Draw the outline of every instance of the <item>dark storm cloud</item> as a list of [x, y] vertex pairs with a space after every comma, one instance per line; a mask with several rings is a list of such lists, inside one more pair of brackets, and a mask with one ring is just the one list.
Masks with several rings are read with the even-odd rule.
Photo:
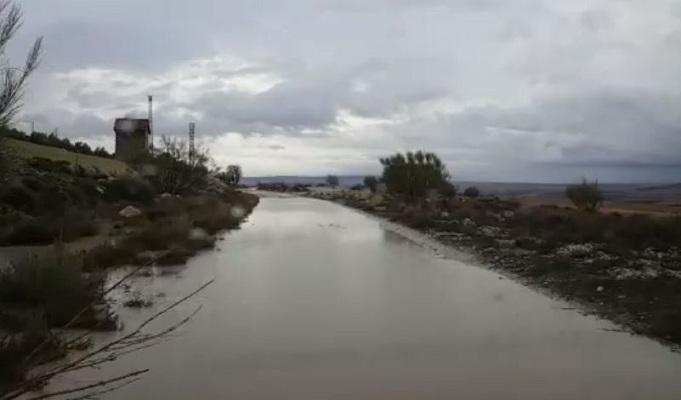
[[46, 7], [46, 0], [23, 3], [27, 21], [13, 51], [20, 54], [35, 35], [46, 35], [45, 61], [29, 90], [25, 117], [76, 136], [110, 139], [112, 118], [131, 113], [144, 116], [146, 94], [155, 94], [158, 130], [164, 133], [184, 133], [188, 120], [198, 121], [202, 135], [257, 151], [313, 151], [317, 156], [310, 163], [298, 158], [301, 170], [345, 163], [354, 172], [379, 153], [417, 147], [436, 149], [458, 170], [472, 178], [506, 179], [537, 172], [536, 165], [552, 179], [563, 179], [570, 174], [598, 175], [601, 170], [614, 180], [633, 176], [654, 178], [658, 172], [668, 177], [679, 163], [681, 88], [678, 72], [681, 68], [681, 0], [661, 0], [653, 4], [610, 0], [597, 0], [587, 3], [540, 0], [425, 0], [333, 0], [190, 2], [175, 0], [90, 2], [62, 0], [59, 8]]

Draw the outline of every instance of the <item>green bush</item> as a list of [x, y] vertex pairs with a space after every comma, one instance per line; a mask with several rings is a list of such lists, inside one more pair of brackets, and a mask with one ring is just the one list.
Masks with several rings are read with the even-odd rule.
[[241, 180], [242, 174], [242, 168], [238, 165], [229, 165], [226, 171], [218, 173], [217, 176], [222, 182], [229, 186], [237, 186]]
[[[4, 335], [0, 339], [0, 393], [4, 387], [22, 380], [33, 366], [60, 359], [66, 355], [65, 346], [53, 335], [49, 331], [41, 319], [30, 318], [26, 320], [20, 332]], [[42, 351], [34, 358], [33, 362], [28, 365], [24, 363], [26, 356], [39, 346], [41, 346]]]
[[150, 224], [123, 241], [122, 246], [128, 246], [140, 248], [140, 250], [147, 250], [156, 251], [168, 249], [175, 243], [182, 242], [188, 239], [192, 226], [188, 220], [183, 218], [161, 220]]
[[657, 217], [639, 214], [627, 215], [601, 214], [571, 209], [564, 209], [553, 207], [537, 207], [516, 213], [512, 226], [512, 237], [532, 236], [540, 238], [544, 241], [547, 249], [555, 248], [568, 243], [578, 243], [591, 242], [607, 244], [612, 250], [625, 255], [632, 250], [640, 250], [650, 247], [663, 250], [673, 247], [681, 247], [681, 217]]
[[29, 245], [48, 244], [57, 240], [61, 240], [67, 242], [75, 240], [82, 237], [95, 235], [99, 231], [97, 223], [93, 219], [93, 217], [85, 213], [73, 212], [63, 216], [59, 216], [25, 217], [13, 222], [8, 229], [4, 229], [1, 237], [0, 235], [0, 244], [15, 245]]
[[584, 211], [593, 212], [597, 211], [603, 203], [603, 196], [601, 192], [597, 181], [590, 184], [585, 178], [580, 184], [566, 186], [565, 193], [566, 197], [571, 200], [574, 205], [579, 209]]
[[11, 227], [5, 237], [0, 238], [0, 243], [11, 245], [19, 245], [32, 244], [36, 245], [41, 244], [48, 244], [54, 241], [56, 234], [52, 229], [52, 227], [47, 225], [43, 220], [32, 218], [22, 220]]
[[125, 177], [120, 177], [108, 182], [106, 181], [103, 196], [105, 200], [112, 201], [148, 202], [154, 199], [154, 193], [151, 187], [147, 182], [140, 179]]
[[445, 166], [442, 162], [435, 154], [419, 151], [415, 153], [408, 152], [404, 155], [400, 153], [379, 160], [383, 166], [383, 172], [382, 179], [386, 184], [388, 191], [394, 194], [403, 196], [409, 201], [414, 201], [425, 196], [431, 190], [435, 190], [446, 193], [451, 193], [454, 188], [449, 182], [449, 174]]
[[9, 205], [15, 209], [29, 214], [33, 214], [37, 207], [37, 202], [34, 194], [31, 190], [19, 185], [14, 185], [0, 191], [0, 202]]
[[82, 259], [78, 256], [57, 250], [41, 256], [31, 256], [3, 270], [0, 274], [0, 301], [13, 304], [35, 307], [42, 312], [48, 326], [61, 326], [68, 322], [82, 310], [86, 310], [83, 315], [74, 325], [80, 327], [103, 327], [113, 322], [108, 320], [99, 320], [93, 305], [103, 302], [101, 295], [106, 276], [99, 274], [83, 274], [82, 269]]
[[133, 262], [136, 254], [137, 249], [130, 246], [118, 246], [111, 244], [102, 244], [92, 249], [85, 253], [83, 262], [84, 264], [84, 270], [91, 271], [101, 270], [112, 267], [121, 265], [125, 265]]
[[375, 193], [377, 188], [378, 183], [378, 179], [374, 176], [366, 176], [363, 181], [363, 183], [365, 187], [369, 188], [372, 193]]
[[0, 135], [0, 182], [2, 182], [9, 173], [12, 168], [11, 153], [9, 148], [6, 143], [4, 135]]
[[45, 187], [44, 183], [39, 179], [35, 177], [29, 176], [25, 176], [27, 177], [23, 177], [21, 181], [23, 185], [33, 191], [39, 191]]
[[36, 157], [29, 160], [28, 165], [38, 170], [56, 173], [71, 174], [72, 170], [68, 161], [58, 161], [40, 157]]
[[480, 193], [480, 192], [476, 187], [472, 186], [467, 188], [466, 188], [463, 193], [463, 194], [465, 197], [474, 198], [479, 197]]
[[200, 148], [190, 148], [186, 141], [171, 139], [164, 137], [162, 146], [156, 156], [147, 159], [144, 163], [153, 165], [156, 171], [149, 179], [159, 193], [184, 194], [191, 194], [205, 187], [209, 173], [210, 156], [207, 150]]

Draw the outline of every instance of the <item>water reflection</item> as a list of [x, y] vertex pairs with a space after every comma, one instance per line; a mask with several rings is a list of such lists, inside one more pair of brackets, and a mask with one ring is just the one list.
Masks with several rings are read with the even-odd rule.
[[[135, 283], [146, 291], [165, 294], [159, 301], [171, 301], [214, 276], [217, 282], [198, 299], [205, 309], [173, 339], [112, 366], [109, 370], [75, 376], [69, 379], [90, 379], [136, 367], [147, 367], [153, 370], [142, 382], [109, 395], [111, 399], [149, 398], [318, 399], [677, 399], [681, 389], [681, 357], [653, 342], [619, 333], [602, 331], [609, 324], [562, 308], [566, 306], [483, 269], [439, 257], [382, 228], [377, 220], [339, 206], [313, 199], [264, 199], [244, 227], [220, 242], [220, 251], [206, 253], [191, 261], [179, 276], [146, 277]], [[132, 323], [153, 310], [124, 310], [124, 318]], [[179, 309], [160, 324], [178, 319], [185, 310]]]

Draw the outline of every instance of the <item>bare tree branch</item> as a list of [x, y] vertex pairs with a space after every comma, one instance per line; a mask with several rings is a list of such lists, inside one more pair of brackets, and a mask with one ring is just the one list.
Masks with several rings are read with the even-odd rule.
[[133, 383], [141, 380], [141, 377], [136, 377], [123, 382], [123, 383], [113, 386], [109, 388], [97, 391], [90, 392], [80, 396], [68, 398], [67, 400], [79, 400], [92, 399], [96, 399], [100, 396], [120, 389]]
[[[155, 333], [145, 333], [145, 329], [153, 322], [170, 311], [189, 300], [214, 282], [214, 278], [188, 294], [170, 304], [143, 321], [133, 330], [119, 338], [106, 343], [69, 362], [61, 364], [50, 370], [42, 372], [11, 389], [0, 396], [0, 400], [12, 400], [29, 393], [36, 387], [42, 387], [55, 377], [71, 372], [87, 368], [95, 368], [103, 364], [111, 362], [123, 356], [156, 344], [165, 337], [187, 323], [201, 308], [200, 306], [183, 319], [167, 328]], [[101, 384], [96, 386], [89, 386], [88, 389], [105, 386]], [[38, 397], [37, 399], [46, 397]]]
[[[137, 377], [148, 372], [150, 369], [142, 369], [113, 378], [103, 380], [90, 384], [70, 389], [43, 394], [35, 397], [30, 398], [27, 400], [39, 400], [81, 392], [106, 386], [122, 381], [128, 380], [131, 378]], [[83, 399], [83, 396], [79, 397]]]
[[[155, 259], [146, 264], [133, 269], [132, 271], [125, 275], [101, 294], [100, 297], [103, 298], [133, 276], [143, 268], [154, 263]], [[23, 365], [27, 365], [33, 358], [39, 352], [49, 343], [49, 338], [40, 344], [26, 356], [22, 363]], [[61, 329], [68, 329], [74, 325], [83, 314], [89, 310], [93, 303], [90, 303], [84, 307], [70, 320]], [[86, 333], [69, 342], [73, 343], [82, 340]]]
[[5, 56], [5, 50], [7, 45], [17, 32], [22, 24], [22, 13], [20, 7], [8, 0], [0, 0], [0, 56], [2, 60], [0, 84], [0, 126], [5, 126], [9, 124], [21, 108], [21, 101], [26, 81], [31, 74], [36, 70], [40, 62], [40, 57], [42, 45], [42, 37], [37, 39], [31, 48], [25, 61], [23, 69], [10, 66], [8, 61]]

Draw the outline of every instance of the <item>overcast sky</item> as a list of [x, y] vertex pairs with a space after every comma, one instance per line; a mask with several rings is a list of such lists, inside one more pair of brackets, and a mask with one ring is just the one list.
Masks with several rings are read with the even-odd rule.
[[113, 118], [128, 115], [145, 115], [147, 93], [155, 96], [156, 135], [184, 135], [188, 121], [196, 121], [198, 137], [220, 164], [240, 163], [249, 176], [295, 174], [306, 175], [379, 173], [378, 157], [397, 151], [423, 149], [437, 152], [447, 163], [455, 179], [518, 181], [573, 181], [582, 177], [611, 181], [681, 181], [681, 0], [240, 0], [18, 0], [25, 13], [25, 23], [9, 54], [17, 63], [35, 36], [45, 36], [45, 54], [41, 68], [30, 82], [22, 121], [34, 121], [40, 130], [58, 129], [62, 135], [113, 148]]

